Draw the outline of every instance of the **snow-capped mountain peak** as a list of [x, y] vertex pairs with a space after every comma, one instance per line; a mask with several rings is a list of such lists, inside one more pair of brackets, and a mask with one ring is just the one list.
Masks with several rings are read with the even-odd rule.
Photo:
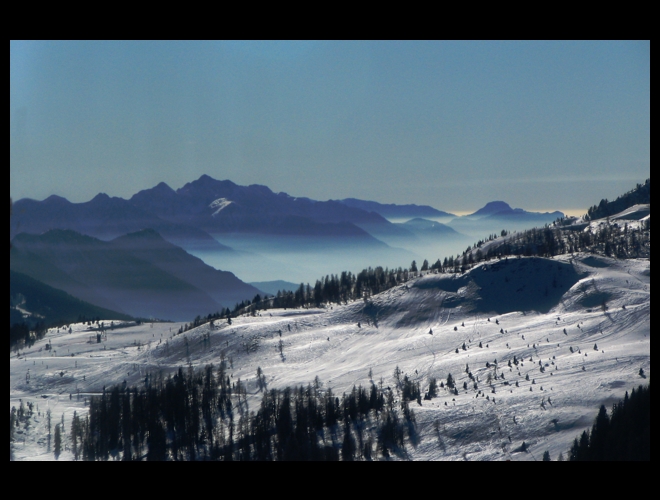
[[213, 209], [214, 211], [212, 215], [214, 216], [218, 215], [221, 211], [230, 205], [234, 202], [225, 198], [218, 198], [209, 204], [209, 208]]

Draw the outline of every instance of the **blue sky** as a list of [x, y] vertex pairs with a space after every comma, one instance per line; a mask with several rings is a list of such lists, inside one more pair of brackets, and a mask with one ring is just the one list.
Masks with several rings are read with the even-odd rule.
[[495, 199], [528, 209], [580, 211], [604, 197], [613, 198], [650, 176], [650, 42], [622, 41], [552, 42], [50, 42], [10, 41], [10, 196], [42, 199], [54, 193], [75, 201], [87, 201], [100, 191], [124, 198], [164, 180], [175, 189], [203, 174], [244, 184], [261, 183], [276, 191], [319, 199], [354, 197], [389, 203], [416, 203], [456, 212], [472, 211]]

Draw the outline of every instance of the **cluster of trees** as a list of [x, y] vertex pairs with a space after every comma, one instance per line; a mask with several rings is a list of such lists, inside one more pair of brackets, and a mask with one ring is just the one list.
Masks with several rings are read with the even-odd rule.
[[71, 448], [75, 459], [92, 460], [106, 460], [110, 458], [126, 460], [370, 460], [376, 457], [405, 452], [405, 434], [413, 437], [415, 426], [414, 414], [405, 398], [397, 408], [392, 391], [372, 384], [369, 389], [360, 386], [339, 398], [329, 389], [323, 391], [318, 377], [312, 386], [266, 391], [263, 372], [258, 373], [258, 386], [263, 395], [259, 409], [250, 413], [247, 403], [247, 386], [239, 380], [233, 383], [227, 372], [226, 363], [223, 359], [217, 371], [210, 365], [199, 371], [180, 369], [173, 377], [147, 376], [143, 388], [118, 386], [91, 398], [89, 414], [85, 419], [74, 417], [71, 430]]
[[20, 323], [15, 323], [10, 326], [10, 350], [16, 350], [20, 348], [31, 347], [35, 342], [43, 337], [47, 330], [43, 322], [38, 322], [31, 328], [25, 321]]
[[264, 298], [258, 295], [251, 301], [247, 300], [237, 304], [232, 310], [223, 310], [222, 317], [251, 313], [272, 308], [318, 307], [324, 304], [334, 303], [339, 304], [358, 299], [363, 299], [382, 292], [407, 281], [418, 273], [415, 262], [411, 267], [416, 271], [401, 268], [395, 269], [384, 268], [379, 266], [375, 268], [370, 267], [357, 274], [345, 271], [337, 275], [328, 275], [317, 281], [313, 287], [308, 284], [301, 283], [295, 291], [278, 291], [275, 296]]
[[[487, 238], [483, 240], [479, 240], [474, 244], [472, 248], [477, 248], [482, 246], [486, 242], [495, 240], [499, 237], [498, 236], [497, 234], [490, 234]], [[500, 234], [501, 237], [507, 236], [510, 232], [506, 230], [503, 229]], [[468, 251], [470, 251], [470, 248], [468, 248]]]
[[224, 317], [226, 317], [230, 314], [230, 310], [223, 308], [221, 312], [218, 312], [209, 314], [205, 317], [199, 315], [195, 317], [191, 323], [186, 323], [179, 328], [178, 332], [179, 334], [183, 333], [187, 331], [207, 323], [215, 321]]
[[[10, 410], [10, 461], [14, 460], [14, 444], [16, 441], [16, 434], [22, 434], [24, 440], [34, 422], [32, 420], [36, 413], [39, 417], [45, 416], [48, 433], [47, 439], [48, 447], [48, 451], [50, 451], [51, 445], [51, 413], [50, 409], [43, 413], [39, 411], [39, 407], [32, 402], [28, 401], [24, 402], [23, 399], [19, 399], [20, 404], [17, 409], [14, 405]], [[59, 454], [60, 450], [56, 450], [56, 459]]]
[[21, 399], [19, 408], [12, 407], [10, 411], [10, 461], [14, 459], [14, 455], [13, 451], [15, 438], [15, 432], [21, 425], [28, 426], [34, 411], [33, 403], [28, 402], [27, 408]]
[[617, 404], [613, 405], [611, 417], [603, 404], [600, 409], [590, 432], [585, 430], [579, 438], [575, 438], [569, 454], [569, 461], [650, 461], [650, 384], [645, 387], [640, 385], [637, 390], [633, 389], [630, 395], [626, 392], [624, 399]]
[[[69, 324], [62, 322], [51, 323], [49, 328], [43, 321], [39, 321], [32, 325], [24, 322], [16, 323], [10, 325], [10, 350], [16, 351], [22, 348], [29, 348], [38, 340], [42, 339], [50, 328], [64, 328], [69, 329], [69, 333], [71, 333]], [[95, 323], [99, 329], [103, 329], [104, 323], [100, 321], [100, 317], [92, 319], [86, 319], [84, 315], [81, 315], [78, 322], [85, 323], [90, 327]], [[140, 324], [142, 320], [137, 319], [135, 324]], [[114, 326], [114, 322], [110, 323]]]
[[490, 246], [485, 254], [478, 251], [471, 260], [472, 254], [464, 258], [469, 268], [472, 262], [477, 263], [483, 259], [488, 260], [495, 257], [518, 256], [536, 256], [549, 257], [562, 254], [580, 252], [590, 252], [620, 258], [631, 258], [648, 257], [650, 253], [650, 220], [636, 228], [630, 227], [626, 222], [622, 225], [618, 223], [604, 224], [594, 233], [587, 231], [571, 231], [556, 227], [536, 228], [516, 233], [498, 245]]
[[614, 201], [610, 202], [606, 199], [602, 199], [599, 204], [589, 208], [585, 217], [588, 220], [592, 220], [606, 217], [618, 213], [635, 204], [650, 204], [650, 178], [643, 184], [637, 184], [635, 188], [628, 192], [620, 196]]
[[370, 267], [357, 274], [345, 271], [338, 275], [328, 275], [317, 281], [313, 287], [301, 283], [296, 292], [279, 292], [270, 302], [273, 307], [284, 307], [319, 306], [325, 303], [341, 303], [377, 294], [409, 279], [409, 271], [405, 269], [384, 269], [379, 266], [374, 269]]
[[78, 316], [77, 322], [80, 323], [88, 323], [86, 324], [90, 325], [93, 323], [99, 323], [101, 318], [98, 316], [90, 318], [88, 318], [83, 314], [82, 314]]
[[[519, 255], [528, 256], [538, 256], [549, 257], [561, 254], [566, 253], [568, 248], [560, 230], [547, 227], [543, 228], [535, 228], [514, 234], [499, 244], [490, 246], [485, 254], [481, 255], [487, 260], [494, 257], [515, 256]], [[479, 255], [474, 259], [479, 262]]]
[[[426, 259], [419, 270], [414, 260], [409, 268], [402, 268], [390, 269], [379, 266], [374, 268], [370, 267], [357, 274], [345, 271], [337, 275], [328, 275], [317, 281], [313, 287], [308, 284], [301, 283], [296, 291], [278, 291], [275, 297], [261, 298], [258, 294], [252, 301], [246, 300], [237, 304], [232, 311], [225, 310], [233, 316], [274, 308], [318, 307], [324, 304], [334, 303], [338, 304], [345, 303], [352, 300], [365, 299], [406, 282], [420, 273], [433, 272], [461, 272], [474, 262], [474, 257], [465, 255], [463, 262], [459, 256], [445, 258], [444, 262], [439, 259], [431, 266]], [[227, 316], [223, 309], [222, 317]]]
[[421, 406], [421, 392], [420, 383], [411, 379], [407, 374], [403, 374], [397, 365], [394, 371], [394, 377], [395, 381], [404, 401], [417, 401]]

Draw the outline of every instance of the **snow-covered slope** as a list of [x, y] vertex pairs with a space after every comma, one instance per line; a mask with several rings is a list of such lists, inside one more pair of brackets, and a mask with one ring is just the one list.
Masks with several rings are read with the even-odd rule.
[[[431, 375], [445, 381], [450, 372], [457, 382], [458, 396], [441, 388], [439, 396], [414, 407], [420, 439], [415, 446], [408, 444], [409, 457], [416, 460], [534, 460], [547, 449], [554, 460], [560, 452], [566, 453], [574, 437], [592, 423], [601, 403], [609, 407], [637, 384], [647, 382], [638, 375], [640, 368], [650, 375], [650, 260], [644, 259], [619, 260], [578, 253], [549, 259], [527, 258], [489, 261], [460, 276], [427, 274], [366, 300], [320, 309], [274, 310], [236, 319], [230, 324], [205, 325], [173, 337], [180, 324], [146, 324], [107, 331], [107, 339], [97, 344], [95, 334], [82, 325], [72, 325], [72, 334], [64, 330], [49, 332], [45, 339], [10, 359], [10, 408], [29, 401], [38, 405], [28, 430], [18, 435], [14, 453], [18, 460], [49, 459], [44, 413], [50, 407], [55, 425], [64, 416], [64, 426], [68, 433], [73, 412], [86, 414], [85, 398], [114, 384], [141, 385], [147, 372], [171, 372], [181, 366], [218, 364], [222, 354], [232, 361], [232, 378], [247, 381], [250, 409], [256, 408], [261, 397], [256, 385], [257, 366], [262, 368], [271, 389], [312, 382], [316, 376], [337, 395], [357, 385], [370, 385], [369, 370], [374, 382], [393, 387], [393, 372], [396, 366], [426, 388]], [[525, 440], [530, 452], [516, 451]], [[465, 369], [469, 370], [477, 382], [476, 390]], [[59, 459], [72, 459], [66, 450]], [[283, 342], [283, 355], [278, 348], [280, 338]]]

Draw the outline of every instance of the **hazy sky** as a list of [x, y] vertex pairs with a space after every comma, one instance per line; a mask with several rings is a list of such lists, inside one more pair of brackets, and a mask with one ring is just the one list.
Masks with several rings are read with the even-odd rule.
[[59, 42], [20, 42], [10, 42], [10, 196], [42, 199], [55, 193], [77, 202], [88, 200], [100, 191], [123, 198], [163, 181], [176, 189], [204, 174], [245, 185], [259, 183], [278, 191], [321, 200], [354, 197], [389, 203], [428, 204], [447, 211], [472, 211], [495, 199], [528, 209], [582, 210], [604, 197], [613, 198], [650, 176], [650, 42]]

